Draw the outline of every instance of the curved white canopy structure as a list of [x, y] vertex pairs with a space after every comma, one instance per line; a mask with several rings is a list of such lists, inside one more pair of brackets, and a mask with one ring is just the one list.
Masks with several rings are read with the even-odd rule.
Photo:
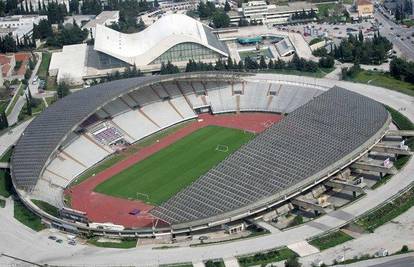
[[121, 33], [101, 25], [97, 25], [94, 49], [131, 64], [135, 64], [139, 66], [148, 65], [165, 52], [176, 45], [183, 43], [195, 43], [216, 52], [219, 56], [228, 57], [227, 49], [217, 38], [211, 31], [211, 29], [200, 22], [192, 18], [182, 14], [172, 14], [163, 17], [157, 21], [152, 25], [139, 33], [127, 34]]

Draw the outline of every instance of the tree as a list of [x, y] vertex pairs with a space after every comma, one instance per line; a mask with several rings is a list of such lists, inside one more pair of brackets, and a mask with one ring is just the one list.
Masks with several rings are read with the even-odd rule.
[[228, 27], [230, 23], [230, 20], [229, 16], [225, 13], [221, 11], [216, 11], [212, 16], [212, 21], [215, 27], [217, 28], [221, 28]]
[[7, 128], [9, 126], [7, 118], [5, 111], [3, 111], [0, 115], [0, 130], [3, 129]]
[[211, 17], [212, 15], [216, 10], [215, 6], [213, 2], [209, 2], [205, 3], [202, 1], [201, 0], [197, 8], [198, 13], [200, 17], [201, 18], [203, 19]]
[[81, 8], [82, 14], [90, 14], [97, 15], [102, 12], [102, 5], [100, 1], [98, 0], [84, 0]]
[[79, 12], [79, 0], [70, 0], [69, 3], [69, 12], [76, 14], [80, 13]]
[[44, 19], [43, 19], [39, 21], [38, 25], [34, 24], [33, 25], [33, 35], [38, 39], [45, 39], [53, 36], [53, 31], [52, 26], [48, 20]]
[[294, 257], [290, 257], [285, 263], [285, 267], [301, 267], [302, 265], [302, 264], [298, 262], [298, 257], [296, 256], [292, 256]]
[[26, 113], [28, 116], [32, 116], [32, 105], [30, 100], [29, 99], [28, 95], [26, 93]]
[[227, 0], [225, 1], [224, 10], [226, 13], [230, 11], [231, 9], [231, 7], [228, 1]]
[[362, 44], [364, 40], [364, 34], [363, 36], [362, 30], [359, 31], [358, 39]]
[[267, 69], [268, 67], [268, 66], [263, 55], [260, 57], [260, 60], [259, 65], [260, 69], [264, 70], [262, 69]]
[[170, 74], [179, 73], [179, 68], [171, 63], [169, 60], [167, 64], [166, 64], [163, 62], [162, 61], [160, 73], [162, 75], [166, 74]]
[[60, 4], [52, 1], [53, 2], [49, 2], [47, 8], [47, 16], [50, 23], [53, 24], [63, 23], [64, 22], [64, 18], [67, 14], [67, 10], [65, 5], [64, 4]]
[[331, 56], [326, 56], [328, 57], [324, 57], [320, 58], [318, 63], [319, 67], [324, 68], [332, 68], [334, 65], [334, 58]]
[[4, 53], [11, 52], [16, 52], [17, 50], [17, 44], [14, 38], [10, 35], [5, 35], [3, 39], [1, 39], [0, 47], [0, 51]]
[[64, 81], [60, 81], [56, 89], [57, 94], [57, 98], [60, 99], [70, 94], [70, 92], [68, 84]]

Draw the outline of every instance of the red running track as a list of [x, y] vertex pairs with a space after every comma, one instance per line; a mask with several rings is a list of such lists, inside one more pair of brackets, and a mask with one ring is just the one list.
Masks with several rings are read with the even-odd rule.
[[[133, 155], [77, 185], [71, 188], [66, 190], [65, 194], [70, 194], [72, 201], [72, 208], [86, 212], [88, 217], [91, 221], [103, 223], [108, 222], [125, 226], [129, 228], [134, 227], [151, 227], [154, 223], [159, 227], [168, 225], [162, 221], [157, 220], [148, 213], [154, 207], [141, 201], [124, 199], [110, 196], [99, 193], [93, 191], [96, 186], [120, 172], [184, 137], [201, 128], [210, 125], [214, 125], [240, 129], [252, 132], [259, 133], [263, 131], [272, 124], [281, 120], [283, 116], [279, 115], [266, 113], [243, 113], [241, 114], [233, 114], [217, 115], [203, 114], [199, 116], [198, 120], [161, 139], [155, 144], [143, 148]], [[137, 215], [130, 215], [129, 212], [134, 209], [139, 209], [141, 212]]]

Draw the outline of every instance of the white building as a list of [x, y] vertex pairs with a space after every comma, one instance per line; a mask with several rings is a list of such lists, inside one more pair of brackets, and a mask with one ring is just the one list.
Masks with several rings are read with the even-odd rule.
[[230, 16], [231, 23], [238, 23], [240, 19], [245, 19], [250, 22], [250, 21], [255, 20], [256, 22], [269, 23], [284, 23], [288, 22], [293, 13], [305, 11], [309, 12], [313, 9], [316, 13], [319, 9], [313, 4], [306, 2], [291, 2], [286, 5], [281, 6], [273, 5], [267, 5], [265, 1], [252, 1], [247, 3], [243, 3], [241, 8], [239, 8], [237, 12], [231, 12], [229, 16]]
[[90, 33], [92, 33], [93, 38], [95, 38], [96, 30], [96, 26], [99, 25], [108, 25], [108, 26], [119, 21], [119, 11], [103, 11], [93, 19], [91, 20], [82, 27], [83, 29], [87, 29]]
[[43, 19], [47, 19], [47, 16], [31, 15], [13, 15], [15, 16], [0, 17], [0, 36], [4, 36], [10, 33], [14, 38], [18, 37], [21, 41], [24, 36], [31, 36], [33, 32], [33, 24], [37, 24]]
[[163, 62], [188, 62], [189, 59], [200, 60], [210, 59], [215, 61], [219, 58], [228, 56], [227, 49], [217, 38], [211, 31], [211, 28], [192, 18], [182, 14], [171, 14], [162, 17], [151, 26], [140, 32], [132, 34], [127, 34], [121, 33], [101, 25], [97, 25], [94, 50], [111, 56], [129, 64], [134, 64], [145, 67], [151, 65], [159, 66]]
[[182, 14], [170, 14], [162, 17], [153, 24], [141, 32], [130, 34], [121, 33], [99, 24], [96, 25], [96, 33], [94, 46], [79, 45], [65, 46], [61, 52], [53, 53], [49, 71], [53, 75], [57, 76], [58, 81], [63, 79], [68, 80], [72, 83], [79, 83], [83, 80], [102, 77], [115, 70], [123, 71], [125, 67], [135, 64], [142, 72], [155, 72], [160, 70], [162, 63], [171, 62], [179, 67], [185, 67], [190, 59], [205, 62], [214, 62], [219, 59], [228, 57], [228, 49], [213, 32], [211, 28], [192, 18]]

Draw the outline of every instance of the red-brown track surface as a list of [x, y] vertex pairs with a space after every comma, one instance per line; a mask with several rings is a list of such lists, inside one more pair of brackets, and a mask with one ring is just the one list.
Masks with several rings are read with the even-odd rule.
[[[73, 209], [86, 212], [89, 219], [94, 222], [98, 222], [102, 223], [109, 222], [131, 228], [142, 227], [151, 227], [155, 222], [158, 227], [167, 226], [166, 222], [158, 221], [148, 213], [153, 207], [153, 206], [137, 200], [129, 200], [110, 196], [99, 193], [93, 191], [96, 186], [118, 173], [142, 160], [182, 138], [203, 127], [210, 125], [214, 125], [232, 128], [236, 128], [252, 132], [259, 133], [263, 131], [272, 124], [281, 120], [281, 115], [265, 113], [244, 113], [240, 114], [213, 115], [207, 114], [199, 115], [198, 120], [193, 122], [161, 139], [157, 143], [143, 148], [133, 155], [117, 163], [111, 167], [103, 171], [75, 186], [66, 190], [65, 194], [70, 194], [72, 199], [71, 204]], [[140, 209], [140, 214], [134, 216], [128, 213], [134, 209]]]

